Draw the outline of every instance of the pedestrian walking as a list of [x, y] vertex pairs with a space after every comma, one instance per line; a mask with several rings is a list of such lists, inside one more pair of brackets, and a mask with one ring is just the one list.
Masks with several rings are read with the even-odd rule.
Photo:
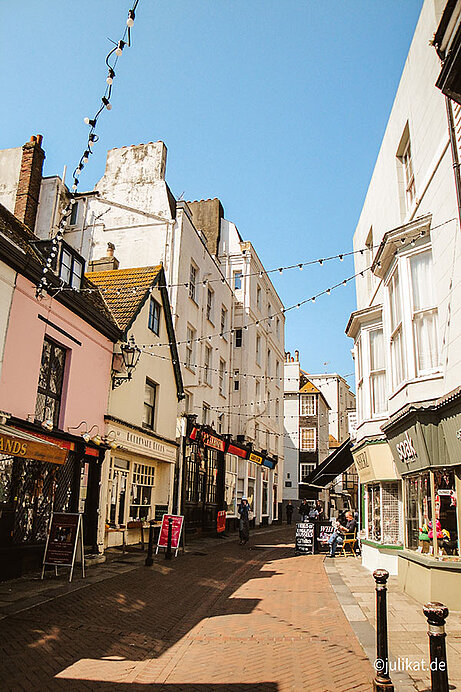
[[249, 528], [250, 517], [252, 513], [247, 497], [242, 497], [242, 500], [239, 506], [238, 511], [240, 516], [239, 529], [240, 541], [240, 545], [246, 544], [249, 539]]
[[306, 499], [303, 499], [300, 505], [299, 506], [298, 511], [301, 516], [301, 521], [304, 522], [309, 515], [309, 511], [310, 509], [309, 504], [308, 504]]
[[286, 507], [287, 523], [289, 526], [292, 522], [292, 517], [294, 509], [294, 508], [290, 499]]

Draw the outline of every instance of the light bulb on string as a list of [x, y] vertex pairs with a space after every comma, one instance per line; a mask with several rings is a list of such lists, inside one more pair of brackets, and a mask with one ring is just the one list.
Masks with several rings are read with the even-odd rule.
[[112, 85], [115, 74], [114, 70], [110, 67], [109, 66], [109, 71], [108, 75], [106, 79], [106, 82], [109, 86]]
[[128, 15], [126, 22], [127, 27], [131, 28], [134, 24], [135, 16], [135, 11], [132, 9], [130, 9]]
[[115, 50], [115, 52], [117, 56], [121, 56], [123, 51], [124, 46], [126, 45], [124, 41], [122, 40], [120, 40], [117, 45], [117, 47]]
[[96, 125], [96, 120], [94, 119], [90, 119], [89, 117], [85, 117], [84, 119], [84, 123], [92, 127], [93, 129]]
[[109, 101], [106, 97], [102, 97], [102, 102], [107, 109], [107, 110], [111, 110], [112, 108], [112, 106]]

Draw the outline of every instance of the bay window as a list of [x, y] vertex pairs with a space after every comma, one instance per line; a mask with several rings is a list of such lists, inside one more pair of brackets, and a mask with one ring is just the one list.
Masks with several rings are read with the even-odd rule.
[[432, 278], [432, 255], [429, 250], [410, 257], [410, 265], [413, 306], [413, 329], [417, 375], [433, 370], [439, 365], [437, 330], [437, 311]]
[[391, 334], [390, 341], [392, 380], [393, 388], [396, 388], [405, 378], [405, 367], [403, 338], [402, 311], [400, 293], [400, 283], [398, 269], [396, 269], [390, 280], [388, 287], [389, 293], [390, 321]]
[[369, 335], [370, 339], [370, 381], [371, 403], [371, 409], [372, 415], [377, 415], [385, 412], [387, 408], [386, 395], [385, 364], [384, 349], [383, 328], [370, 331]]

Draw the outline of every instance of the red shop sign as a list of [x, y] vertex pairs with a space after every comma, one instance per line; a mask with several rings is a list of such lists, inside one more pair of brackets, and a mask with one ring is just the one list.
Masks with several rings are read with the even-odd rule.
[[228, 453], [233, 454], [240, 457], [245, 459], [247, 455], [247, 450], [242, 449], [231, 444], [229, 444], [228, 449]]
[[178, 551], [183, 523], [184, 517], [180, 515], [170, 515], [164, 514], [162, 518], [162, 523], [158, 541], [157, 547], [167, 548], [168, 544], [168, 529], [169, 525], [168, 518], [172, 519], [172, 536], [171, 545], [172, 549]]
[[217, 520], [217, 532], [220, 533], [225, 531], [226, 523], [226, 511], [218, 511]]
[[219, 451], [224, 451], [225, 445], [224, 441], [208, 433], [203, 433], [202, 438], [205, 445], [215, 449]]

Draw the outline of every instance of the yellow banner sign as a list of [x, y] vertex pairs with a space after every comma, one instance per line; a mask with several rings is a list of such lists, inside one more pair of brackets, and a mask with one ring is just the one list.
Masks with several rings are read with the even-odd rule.
[[250, 453], [249, 458], [249, 460], [253, 462], [261, 465], [263, 460], [264, 459], [260, 456], [253, 453]]
[[63, 465], [66, 461], [67, 457], [67, 450], [59, 447], [53, 444], [47, 444], [37, 441], [30, 441], [23, 438], [8, 434], [0, 433], [0, 454], [3, 454], [31, 459]]

